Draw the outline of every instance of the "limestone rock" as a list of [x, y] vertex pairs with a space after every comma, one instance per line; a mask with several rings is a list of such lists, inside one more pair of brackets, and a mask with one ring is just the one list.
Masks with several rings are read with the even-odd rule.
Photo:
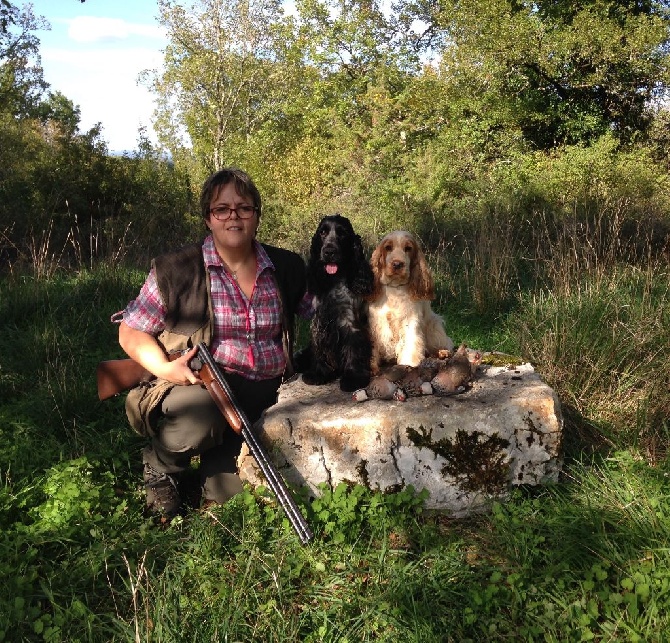
[[[380, 491], [397, 491], [411, 484], [417, 491], [427, 489], [430, 495], [425, 506], [460, 516], [485, 508], [492, 499], [505, 497], [513, 485], [536, 485], [557, 481], [561, 466], [562, 417], [559, 400], [529, 364], [497, 366], [481, 364], [468, 392], [448, 397], [429, 395], [408, 398], [405, 402], [390, 400], [371, 400], [359, 405], [335, 383], [323, 386], [306, 386], [299, 377], [281, 386], [278, 403], [268, 409], [254, 428], [287, 482], [296, 485], [308, 485], [314, 495], [318, 495], [317, 485], [325, 483], [334, 487], [340, 482], [359, 483]], [[263, 482], [256, 464], [244, 444], [239, 463], [241, 477], [255, 485]]]

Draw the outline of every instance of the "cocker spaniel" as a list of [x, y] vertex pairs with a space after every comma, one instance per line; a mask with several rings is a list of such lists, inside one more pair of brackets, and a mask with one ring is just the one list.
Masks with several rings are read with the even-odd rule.
[[374, 291], [369, 300], [370, 327], [373, 346], [371, 369], [373, 374], [377, 374], [382, 363], [394, 363], [416, 367], [425, 356], [436, 356], [439, 350], [453, 351], [454, 343], [446, 334], [442, 318], [433, 311], [430, 303], [434, 298], [434, 281], [417, 238], [411, 233], [404, 231], [395, 231], [386, 235], [379, 243], [371, 256], [371, 265], [374, 275]]
[[371, 267], [364, 254], [360, 236], [356, 234], [348, 218], [336, 214], [323, 217], [312, 239], [307, 266], [307, 289], [314, 297], [314, 314], [310, 326], [310, 341], [307, 347], [296, 355], [297, 370], [302, 371], [302, 380], [309, 385], [322, 385], [340, 377], [340, 389], [349, 392], [365, 387], [369, 384], [372, 348], [369, 329], [368, 303], [366, 298], [372, 293], [373, 277]]

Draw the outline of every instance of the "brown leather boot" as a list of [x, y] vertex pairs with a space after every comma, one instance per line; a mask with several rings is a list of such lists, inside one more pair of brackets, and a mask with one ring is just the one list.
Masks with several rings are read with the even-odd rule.
[[148, 509], [152, 514], [169, 519], [179, 514], [182, 504], [176, 480], [174, 476], [156, 471], [150, 465], [145, 463], [144, 468], [144, 482], [146, 490], [146, 505]]

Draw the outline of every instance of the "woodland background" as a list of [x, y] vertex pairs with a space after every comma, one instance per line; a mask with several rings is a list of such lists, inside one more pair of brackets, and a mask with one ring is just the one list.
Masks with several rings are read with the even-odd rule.
[[[580, 641], [666, 641], [670, 639], [670, 460], [667, 447], [670, 436], [670, 3], [665, 0], [524, 1], [520, 0], [403, 0], [382, 6], [372, 0], [298, 0], [290, 17], [279, 2], [156, 1], [169, 36], [164, 71], [142, 77], [157, 97], [156, 145], [140, 130], [136, 151], [111, 156], [98, 128], [80, 132], [78, 108], [42, 78], [35, 30], [40, 20], [27, 6], [0, 0], [0, 440], [0, 572], [8, 587], [0, 597], [0, 640], [81, 641]], [[125, 425], [122, 399], [98, 403], [93, 374], [98, 360], [122, 356], [109, 316], [135, 295], [155, 254], [203, 235], [196, 199], [203, 178], [222, 165], [238, 165], [251, 173], [265, 198], [260, 238], [304, 253], [320, 216], [337, 211], [349, 217], [369, 249], [389, 230], [408, 227], [420, 236], [438, 282], [437, 307], [452, 337], [476, 348], [509, 352], [529, 360], [560, 396], [565, 418], [565, 474], [555, 487], [518, 490], [486, 515], [459, 522], [423, 512], [420, 493], [383, 494], [357, 486], [326, 489], [318, 502], [302, 504], [317, 538], [303, 549], [267, 491], [251, 489], [212, 513], [193, 512], [162, 530], [144, 516], [139, 452], [144, 442]]]
[[539, 228], [585, 224], [596, 215], [629, 224], [643, 221], [662, 245], [668, 209], [669, 124], [668, 2], [647, 0], [519, 2], [507, 0], [455, 2], [401, 1], [384, 7], [372, 1], [297, 1], [296, 15], [284, 16], [281, 2], [157, 1], [161, 23], [169, 32], [164, 72], [147, 72], [142, 81], [156, 93], [158, 147], [139, 131], [137, 150], [123, 157], [109, 157], [98, 127], [81, 133], [77, 106], [42, 79], [35, 29], [39, 20], [30, 10], [2, 0], [0, 43], [0, 231], [3, 257], [49, 270], [43, 263], [88, 267], [101, 260], [117, 261], [132, 254], [131, 245], [146, 257], [202, 232], [194, 202], [201, 182], [213, 169], [228, 165], [243, 166], [255, 179], [265, 200], [263, 232], [267, 240], [304, 250], [307, 233], [322, 213], [337, 211], [352, 218], [369, 245], [390, 229], [406, 226], [418, 232], [429, 249], [456, 243], [453, 254], [478, 252], [482, 224], [514, 227], [514, 241], [550, 255], [554, 239], [545, 239], [537, 249], [533, 237]]

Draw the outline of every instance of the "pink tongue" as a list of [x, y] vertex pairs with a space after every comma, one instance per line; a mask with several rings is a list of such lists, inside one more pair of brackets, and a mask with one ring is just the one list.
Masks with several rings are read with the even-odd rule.
[[331, 275], [333, 275], [337, 272], [338, 268], [339, 267], [335, 264], [327, 264], [325, 267], [327, 273]]

